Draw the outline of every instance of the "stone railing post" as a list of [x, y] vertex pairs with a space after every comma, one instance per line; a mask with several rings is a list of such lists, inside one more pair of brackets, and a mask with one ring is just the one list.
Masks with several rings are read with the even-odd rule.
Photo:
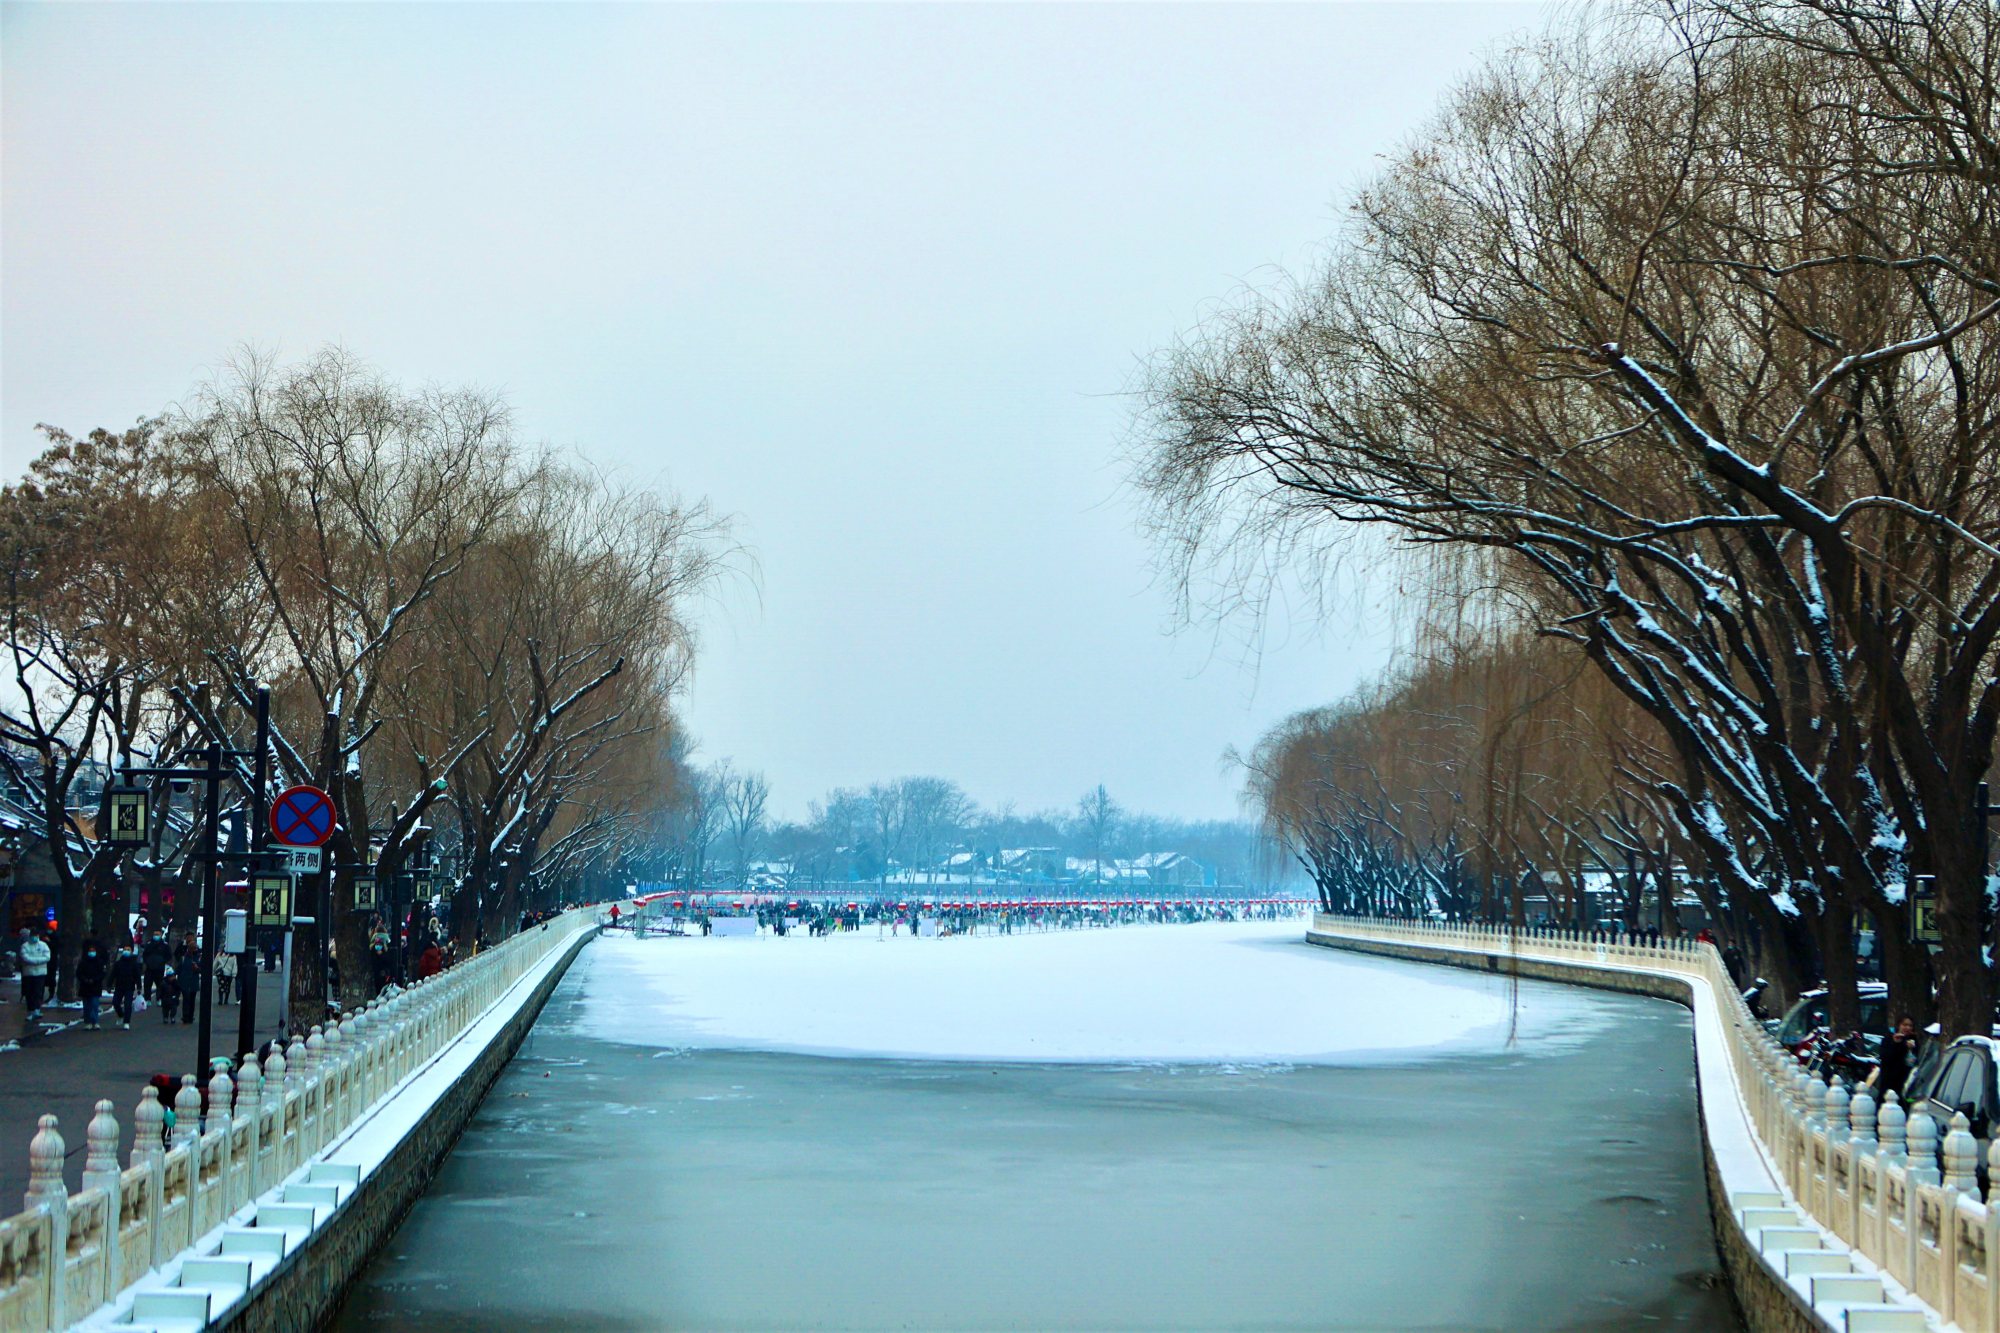
[[112, 1102], [106, 1098], [95, 1103], [95, 1112], [86, 1129], [86, 1157], [82, 1178], [84, 1190], [101, 1189], [106, 1197], [106, 1222], [102, 1244], [104, 1257], [101, 1296], [107, 1299], [119, 1290], [121, 1228], [122, 1176], [118, 1161], [121, 1133]]
[[374, 1089], [373, 1061], [375, 1053], [373, 1040], [373, 1013], [384, 1001], [378, 998], [369, 1005], [364, 1005], [352, 1018], [348, 1033], [355, 1074], [354, 1094], [357, 1111], [372, 1104], [376, 1096]]
[[1907, 1115], [1901, 1106], [1896, 1091], [1890, 1090], [1885, 1092], [1882, 1107], [1878, 1116], [1877, 1136], [1880, 1156], [1886, 1161], [1901, 1160], [1907, 1156]]
[[244, 1178], [246, 1198], [253, 1198], [262, 1191], [260, 1165], [262, 1114], [262, 1073], [256, 1055], [254, 1051], [246, 1055], [236, 1074], [235, 1108], [238, 1114], [248, 1114], [248, 1128], [247, 1142], [248, 1160]]
[[1789, 1098], [1790, 1108], [1794, 1116], [1802, 1120], [1807, 1116], [1809, 1103], [1808, 1086], [1812, 1081], [1812, 1077], [1805, 1068], [1794, 1061], [1788, 1070]]
[[[208, 1111], [204, 1121], [204, 1132], [212, 1131], [218, 1122], [226, 1129], [233, 1125], [235, 1081], [218, 1063], [209, 1081], [207, 1105]], [[233, 1142], [228, 1146], [233, 1152]], [[225, 1156], [225, 1163], [231, 1160]]]
[[195, 1076], [191, 1073], [182, 1075], [181, 1086], [174, 1099], [175, 1124], [172, 1135], [172, 1147], [177, 1148], [192, 1142], [198, 1137], [201, 1112], [201, 1094], [195, 1083]]
[[63, 1166], [67, 1151], [65, 1142], [58, 1128], [58, 1118], [51, 1114], [43, 1114], [38, 1121], [38, 1129], [29, 1146], [29, 1181], [24, 1208], [30, 1210], [60, 1198], [66, 1202], [67, 1190], [63, 1178]]
[[202, 1173], [203, 1149], [200, 1134], [202, 1096], [193, 1073], [184, 1074], [174, 1102], [175, 1122], [173, 1134], [173, 1148], [185, 1147], [187, 1156], [187, 1224], [186, 1239], [190, 1241], [199, 1234], [203, 1189]]
[[134, 1138], [130, 1155], [132, 1166], [156, 1162], [164, 1153], [164, 1131], [165, 1109], [159, 1102], [157, 1089], [149, 1085], [142, 1090], [141, 1101], [135, 1110], [134, 1125]]
[[84, 1189], [103, 1187], [116, 1191], [120, 1174], [118, 1156], [122, 1135], [112, 1102], [108, 1100], [98, 1100], [95, 1106], [95, 1113], [86, 1130], [87, 1152], [83, 1175]]
[[147, 1212], [148, 1266], [157, 1266], [162, 1259], [160, 1215], [163, 1178], [165, 1108], [160, 1104], [157, 1089], [149, 1085], [144, 1088], [134, 1116], [134, 1139], [130, 1154], [131, 1166], [146, 1168], [148, 1175]]
[[62, 1173], [67, 1146], [58, 1130], [58, 1117], [46, 1113], [39, 1118], [38, 1129], [29, 1146], [29, 1182], [24, 1205], [29, 1212], [41, 1208], [51, 1217], [50, 1247], [45, 1268], [49, 1285], [47, 1293], [48, 1328], [55, 1331], [68, 1327], [66, 1305], [67, 1285], [68, 1195]]
[[365, 1006], [344, 1018], [340, 1026], [341, 1044], [346, 1069], [344, 1079], [347, 1103], [347, 1117], [349, 1122], [365, 1108], [368, 1102], [364, 1094], [366, 1081], [365, 1054], [361, 1041], [363, 1020], [366, 1010]]
[[1858, 1149], [1872, 1150], [1876, 1143], [1876, 1105], [1868, 1086], [1864, 1084], [1857, 1088], [1849, 1107], [1850, 1137]]
[[1811, 1075], [1805, 1089], [1805, 1108], [1806, 1122], [1809, 1128], [1822, 1127], [1826, 1122], [1828, 1084], [1819, 1075]]
[[1969, 1122], [1963, 1112], [1954, 1112], [1942, 1143], [1943, 1174], [1942, 1183], [1945, 1187], [1963, 1192], [1976, 1192], [1977, 1142], [1970, 1132]]
[[282, 1050], [275, 1047], [263, 1068], [263, 1081], [262, 1102], [265, 1109], [276, 1108], [277, 1118], [271, 1130], [275, 1138], [282, 1138], [284, 1097], [288, 1074], [286, 1058]]
[[320, 1145], [328, 1142], [345, 1127], [345, 1089], [347, 1072], [340, 1023], [330, 1017], [321, 1034], [322, 1102], [323, 1129], [319, 1137]]
[[1850, 1096], [1842, 1079], [1836, 1074], [1825, 1095], [1824, 1113], [1829, 1145], [1847, 1140], [1850, 1134]]
[[1907, 1172], [1912, 1182], [1935, 1184], [1941, 1179], [1937, 1167], [1938, 1133], [1936, 1123], [1928, 1113], [1919, 1110], [1909, 1116], [1906, 1127], [1908, 1155]]

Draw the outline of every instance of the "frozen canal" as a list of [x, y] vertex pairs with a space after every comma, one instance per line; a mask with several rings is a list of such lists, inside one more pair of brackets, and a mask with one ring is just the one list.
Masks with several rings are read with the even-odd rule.
[[655, 1329], [953, 1328], [1734, 1329], [1706, 1223], [1686, 1012], [1665, 1003], [1523, 982], [1516, 1007], [1503, 980], [1310, 948], [1296, 924], [1165, 927], [975, 939], [602, 940], [587, 947], [425, 1196], [350, 1293], [336, 1327]]

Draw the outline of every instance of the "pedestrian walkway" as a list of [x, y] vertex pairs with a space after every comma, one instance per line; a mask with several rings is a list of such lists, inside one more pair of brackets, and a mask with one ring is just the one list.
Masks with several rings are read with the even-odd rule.
[[[131, 1115], [149, 1078], [158, 1073], [176, 1075], [195, 1072], [197, 1029], [194, 1024], [165, 1024], [156, 1008], [137, 1015], [129, 1032], [118, 1026], [107, 995], [100, 1032], [81, 1028], [82, 1009], [44, 1008], [42, 1030], [16, 1049], [0, 1050], [0, 1217], [19, 1211], [27, 1185], [29, 1144], [41, 1114], [55, 1113], [68, 1148], [65, 1178], [72, 1190], [80, 1190], [86, 1127], [98, 1099], [111, 1099], [128, 1136], [121, 1146], [121, 1163], [129, 1157]], [[17, 979], [0, 982], [0, 1047], [19, 1037], [23, 1016]], [[231, 1003], [214, 1007], [213, 1046], [217, 1054], [235, 1054], [239, 1008]], [[268, 1016], [261, 1037], [276, 1036], [274, 1003], [268, 986], [260, 992], [260, 1013]]]

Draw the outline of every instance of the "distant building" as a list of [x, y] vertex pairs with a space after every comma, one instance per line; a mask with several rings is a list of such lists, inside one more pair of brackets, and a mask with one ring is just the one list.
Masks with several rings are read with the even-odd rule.
[[1133, 860], [1132, 865], [1142, 872], [1147, 882], [1162, 887], [1197, 888], [1215, 884], [1215, 875], [1213, 869], [1179, 852], [1157, 852], [1145, 854]]
[[1133, 858], [1106, 859], [1101, 865], [1091, 858], [1069, 858], [1066, 864], [1066, 875], [1080, 883], [1101, 883], [1126, 889], [1149, 888], [1185, 890], [1212, 887], [1216, 882], [1214, 869], [1179, 852], [1152, 852]]
[[1066, 865], [1065, 858], [1060, 848], [1048, 847], [1004, 849], [998, 853], [996, 870], [1011, 878], [1026, 880], [1053, 881], [1064, 877]]

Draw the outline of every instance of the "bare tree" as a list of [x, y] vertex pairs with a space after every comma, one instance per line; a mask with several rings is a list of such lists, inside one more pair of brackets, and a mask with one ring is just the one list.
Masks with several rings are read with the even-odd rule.
[[1076, 820], [1081, 836], [1091, 849], [1095, 880], [1101, 884], [1103, 876], [1103, 861], [1106, 847], [1118, 826], [1123, 814], [1122, 808], [1110, 796], [1105, 786], [1101, 783], [1079, 798], [1076, 809]]
[[[1950, 1031], [1986, 1030], [1990, 932], [1976, 795], [2000, 726], [2000, 470], [1995, 417], [1995, 178], [1930, 159], [1944, 130], [1877, 113], [1880, 76], [1851, 48], [1750, 31], [1716, 42], [1729, 13], [1698, 6], [1661, 31], [1627, 38], [1604, 27], [1497, 61], [1456, 96], [1427, 135], [1360, 198], [1353, 234], [1311, 283], [1243, 311], [1164, 359], [1153, 383], [1152, 447], [1138, 468], [1164, 544], [1191, 582], [1197, 566], [1238, 572], [1260, 552], [1310, 559], [1351, 522], [1490, 559], [1524, 624], [1570, 641], [1661, 729], [1673, 766], [1649, 778], [1732, 902], [1757, 902], [1812, 936], [1841, 1021], [1854, 1021], [1851, 936], [1857, 913], [1873, 919], [1900, 1002], [1922, 1014], [1931, 1002], [1931, 961], [1905, 941], [1910, 877], [1933, 876], [1942, 920], [1939, 1006]], [[1993, 10], [1951, 12], [1991, 51]], [[1991, 62], [1956, 73], [1988, 88]]]
[[747, 884], [751, 859], [764, 828], [764, 820], [769, 791], [767, 779], [759, 772], [730, 773], [720, 784], [724, 823], [734, 858], [735, 873], [739, 882]]

